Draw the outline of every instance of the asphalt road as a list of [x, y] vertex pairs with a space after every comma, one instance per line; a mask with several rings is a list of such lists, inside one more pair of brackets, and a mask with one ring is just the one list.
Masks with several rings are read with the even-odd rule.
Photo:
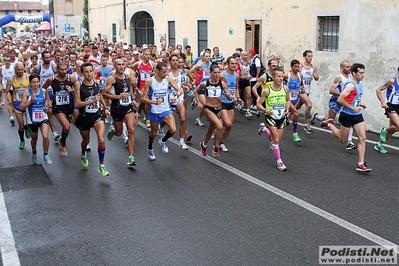
[[[107, 144], [105, 163], [111, 176], [103, 177], [96, 170], [98, 158], [96, 148], [88, 156], [90, 164], [87, 170], [80, 165], [80, 136], [73, 124], [68, 141], [69, 158], [59, 156], [58, 145], [51, 139], [50, 155], [53, 165], [43, 165], [52, 185], [39, 187], [34, 184], [27, 188], [3, 192], [0, 197], [4, 197], [5, 208], [0, 207], [1, 232], [0, 239], [3, 264], [26, 265], [318, 265], [319, 245], [386, 245], [399, 243], [397, 227], [399, 223], [397, 163], [399, 140], [389, 140], [388, 154], [380, 154], [373, 149], [373, 141], [379, 139], [377, 135], [368, 133], [366, 160], [373, 172], [369, 175], [356, 173], [357, 151], [345, 151], [345, 145], [340, 143], [327, 131], [314, 127], [314, 134], [308, 135], [299, 127], [302, 143], [292, 142], [291, 124], [286, 131], [280, 145], [282, 157], [289, 170], [282, 172], [278, 170], [266, 136], [256, 134], [262, 118], [245, 118], [245, 112], [237, 113], [233, 129], [226, 145], [230, 150], [219, 157], [202, 157], [198, 145], [204, 138], [208, 123], [203, 118], [204, 128], [193, 125], [197, 111], [188, 110], [189, 131], [194, 136], [188, 151], [179, 150], [177, 134], [169, 144], [170, 154], [163, 154], [156, 140], [153, 147], [158, 160], [151, 162], [147, 156], [148, 131], [138, 125], [136, 129], [136, 167], [127, 167], [127, 150], [121, 138], [116, 137]], [[29, 140], [25, 150], [20, 151], [16, 126], [10, 127], [6, 110], [0, 110], [0, 169], [31, 165], [31, 152]], [[93, 130], [91, 148], [97, 147]], [[7, 222], [12, 227], [7, 235]], [[43, 153], [40, 145], [37, 152]]]

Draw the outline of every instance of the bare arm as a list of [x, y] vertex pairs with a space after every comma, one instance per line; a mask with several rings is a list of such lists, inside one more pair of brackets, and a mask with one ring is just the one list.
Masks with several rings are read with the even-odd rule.
[[319, 79], [318, 70], [317, 72], [317, 67], [315, 66], [313, 66], [313, 77], [315, 81], [318, 81]]
[[355, 88], [354, 84], [350, 83], [347, 83], [347, 84], [341, 93], [338, 99], [337, 100], [338, 103], [344, 107], [350, 109], [354, 110], [355, 112], [359, 112], [361, 109], [361, 107], [357, 106], [353, 106], [346, 102], [345, 99]]
[[255, 85], [252, 87], [252, 91], [256, 97], [257, 98], [261, 97], [258, 95], [257, 88], [262, 85], [265, 81], [266, 77], [266, 75], [262, 75], [257, 81]]
[[385, 83], [385, 84], [381, 86], [376, 89], [376, 93], [377, 97], [381, 104], [381, 107], [386, 109], [388, 106], [384, 100], [382, 96], [382, 91], [388, 88], [388, 87], [392, 87], [394, 83], [394, 79], [390, 79], [390, 80]]
[[266, 109], [267, 108], [263, 107], [263, 103], [264, 103], [266, 98], [268, 97], [269, 93], [269, 89], [264, 89], [261, 94], [260, 97], [257, 98], [257, 105], [258, 111], [259, 109], [262, 113], [266, 114]]
[[329, 93], [333, 95], [339, 96], [340, 94], [340, 92], [338, 92], [337, 88], [342, 81], [341, 75], [339, 73], [334, 79], [330, 87]]

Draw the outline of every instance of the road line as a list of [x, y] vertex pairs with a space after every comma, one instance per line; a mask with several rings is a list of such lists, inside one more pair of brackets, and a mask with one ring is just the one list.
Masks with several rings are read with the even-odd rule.
[[12, 233], [10, 221], [8, 216], [7, 209], [5, 204], [4, 195], [1, 191], [2, 191], [1, 184], [0, 185], [0, 238], [1, 242], [0, 244], [1, 254], [3, 265], [15, 266], [19, 266], [20, 262], [16, 248], [14, 238]]
[[[388, 247], [396, 246], [395, 252], [398, 253], [397, 249], [398, 245], [375, 234], [366, 230], [332, 214], [309, 203], [294, 196], [271, 185], [258, 179], [239, 170], [233, 167], [210, 156], [203, 156], [200, 151], [192, 147], [188, 147], [188, 150], [200, 157], [207, 160], [220, 167], [236, 175], [277, 195], [299, 206], [312, 212], [317, 215], [330, 221], [338, 225], [375, 243], [381, 246]], [[170, 137], [169, 141], [179, 146], [179, 141], [178, 141]], [[199, 143], [198, 146], [199, 149]]]
[[[394, 252], [398, 254], [398, 245], [375, 234], [362, 228], [328, 212], [311, 204], [292, 195], [269, 184], [260, 180], [237, 169], [210, 156], [203, 156], [199, 149], [199, 143], [198, 145], [198, 149], [188, 146], [188, 150], [198, 156], [238, 176], [275, 194], [313, 213], [338, 225], [381, 246], [386, 247], [395, 247]], [[169, 141], [175, 144], [180, 147], [179, 141], [171, 138], [167, 141]], [[331, 132], [330, 130], [316, 128], [322, 131]], [[398, 150], [399, 148], [394, 146], [388, 145]], [[377, 143], [374, 141], [366, 141], [372, 143]], [[139, 125], [148, 130], [144, 125]]]

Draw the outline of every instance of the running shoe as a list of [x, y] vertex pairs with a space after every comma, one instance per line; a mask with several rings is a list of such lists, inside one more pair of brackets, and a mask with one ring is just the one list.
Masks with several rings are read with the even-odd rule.
[[124, 141], [124, 145], [127, 145], [128, 143], [128, 138], [124, 138], [123, 141]]
[[58, 134], [59, 133], [55, 131], [53, 132], [52, 133], [54, 140], [54, 141], [58, 141], [60, 138], [61, 136]]
[[351, 150], [357, 148], [357, 144], [354, 143], [350, 141], [350, 142], [347, 143], [346, 150]]
[[25, 148], [25, 142], [23, 141], [21, 141], [19, 147], [20, 150], [24, 150]]
[[299, 137], [298, 133], [294, 133], [293, 136], [294, 143], [295, 142], [301, 142], [301, 138]]
[[150, 120], [147, 119], [146, 122], [146, 128], [150, 128], [151, 127], [151, 123]]
[[201, 152], [203, 156], [206, 156], [207, 155], [206, 148], [207, 150], [207, 146], [205, 146], [203, 142], [200, 142]]
[[356, 169], [356, 171], [361, 172], [368, 172], [368, 173], [372, 171], [372, 168], [367, 167], [366, 163], [362, 163], [364, 164], [357, 164]]
[[328, 129], [330, 124], [333, 124], [334, 120], [335, 119], [330, 118], [326, 120], [325, 120], [320, 123], [320, 127], [327, 129]]
[[305, 128], [304, 129], [306, 133], [311, 134], [313, 133], [313, 131], [310, 126], [311, 125], [307, 125], [303, 127]]
[[289, 126], [290, 122], [289, 117], [287, 114], [285, 117], [285, 122], [286, 126]]
[[256, 105], [251, 105], [250, 108], [251, 109], [257, 111], [255, 110], [259, 110], [258, 109]]
[[212, 151], [212, 155], [215, 156], [219, 156], [220, 155], [218, 149], [218, 147], [217, 146], [213, 146]]
[[128, 159], [127, 165], [137, 166], [136, 165], [136, 164], [134, 156], [129, 156]]
[[193, 136], [190, 134], [186, 134], [186, 137], [185, 135], [187, 142], [191, 141], [191, 140]]
[[261, 111], [259, 110], [256, 111], [256, 116], [259, 117], [260, 117], [261, 113]]
[[33, 164], [37, 165], [37, 154], [32, 154], [32, 160]]
[[310, 123], [313, 125], [315, 125], [317, 119], [318, 113], [316, 112], [311, 116]]
[[160, 139], [159, 137], [159, 140], [158, 141], [162, 148], [162, 152], [166, 154], [168, 154], [169, 150], [168, 147], [167, 142], [163, 142], [161, 137]]
[[382, 129], [381, 127], [380, 134], [380, 140], [385, 143], [386, 141], [387, 133], [385, 129], [385, 127], [383, 127]]
[[281, 171], [284, 171], [288, 168], [283, 164], [285, 163], [281, 162], [277, 164], [277, 168]]
[[152, 161], [156, 160], [156, 157], [154, 153], [153, 148], [152, 150], [148, 150], [148, 154], [150, 161]]
[[52, 163], [51, 159], [50, 159], [49, 155], [43, 155], [43, 158], [45, 162], [47, 165], [51, 165]]
[[98, 171], [104, 176], [108, 176], [110, 175], [108, 171], [106, 169], [104, 164], [99, 164], [98, 167]]
[[113, 138], [112, 130], [114, 129], [114, 126], [112, 125], [110, 125], [107, 132], [107, 138], [110, 142]]
[[138, 114], [136, 114], [136, 123], [139, 124], [141, 123], [141, 116]]
[[194, 98], [193, 101], [191, 103], [191, 110], [194, 110], [197, 105], [196, 101]]
[[265, 133], [264, 128], [265, 130], [265, 124], [264, 123], [260, 123], [260, 128], [258, 130], [258, 134], [261, 135], [263, 134], [261, 133]]
[[31, 136], [31, 134], [30, 130], [26, 124], [24, 127], [25, 135], [25, 136], [28, 140]]
[[61, 144], [60, 148], [59, 148], [61, 156], [66, 157], [68, 156], [68, 153], [66, 148], [66, 144]]
[[9, 120], [12, 126], [14, 126], [15, 125], [15, 121], [13, 116], [11, 116]]
[[188, 148], [186, 144], [184, 143], [186, 142], [180, 142], [180, 148], [183, 150], [188, 150]]
[[90, 151], [89, 152], [91, 151], [91, 146], [90, 148], [89, 143], [86, 147], [86, 151]]
[[269, 149], [270, 150], [272, 150], [272, 146], [273, 142], [271, 141], [270, 140]]
[[195, 121], [195, 124], [201, 127], [203, 126], [203, 124], [200, 119], [200, 118], [197, 117]]
[[244, 116], [248, 117], [252, 117], [253, 116], [251, 112], [249, 111], [251, 110], [247, 110], [246, 113], [246, 115]]
[[240, 104], [239, 103], [236, 107], [238, 111], [241, 111], [243, 108], [244, 107]]
[[384, 148], [385, 147], [381, 144], [378, 144], [378, 142], [374, 147], [375, 150], [381, 152], [379, 153], [385, 154], [389, 152]]
[[218, 150], [224, 152], [228, 152], [228, 150], [224, 144], [220, 144], [218, 148]]
[[81, 155], [81, 163], [83, 167], [87, 168], [89, 164], [89, 162], [86, 156]]

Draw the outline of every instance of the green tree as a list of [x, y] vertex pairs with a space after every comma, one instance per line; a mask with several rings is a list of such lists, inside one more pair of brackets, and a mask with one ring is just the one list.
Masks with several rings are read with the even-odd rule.
[[83, 17], [82, 21], [83, 27], [85, 30], [84, 36], [88, 37], [90, 36], [89, 31], [89, 24], [88, 7], [88, 0], [84, 0], [83, 11], [84, 14]]
[[24, 32], [31, 32], [32, 31], [32, 27], [29, 25], [25, 25], [24, 28]]

